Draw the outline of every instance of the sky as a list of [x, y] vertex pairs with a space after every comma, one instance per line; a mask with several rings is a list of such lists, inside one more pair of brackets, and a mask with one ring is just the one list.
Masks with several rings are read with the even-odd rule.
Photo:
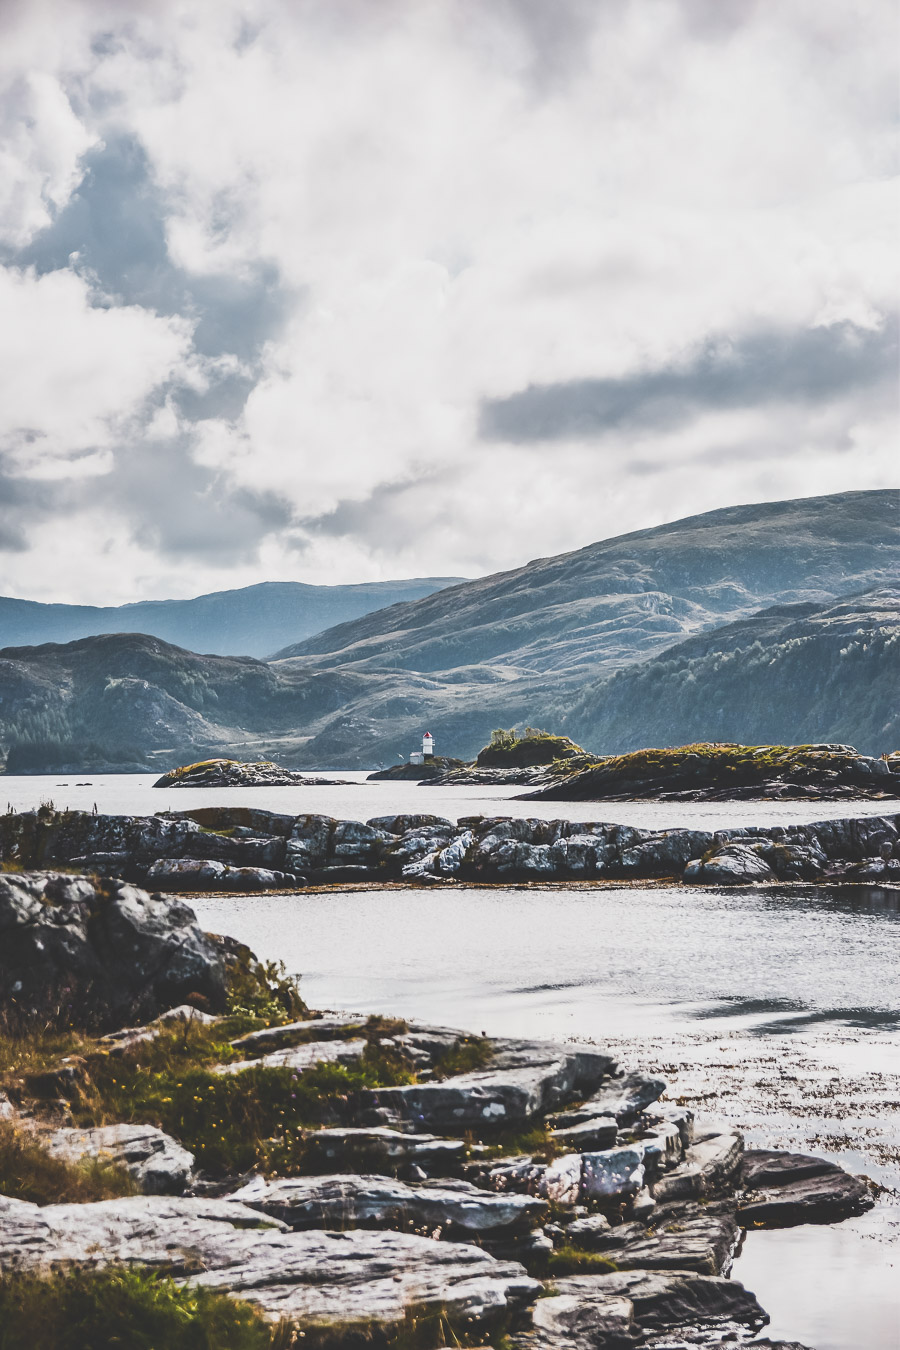
[[412, 576], [476, 576], [717, 507], [897, 484], [897, 9], [890, 0], [257, 0], [3, 0], [0, 4], [0, 593], [38, 600], [102, 604], [197, 594], [270, 580], [340, 583]]

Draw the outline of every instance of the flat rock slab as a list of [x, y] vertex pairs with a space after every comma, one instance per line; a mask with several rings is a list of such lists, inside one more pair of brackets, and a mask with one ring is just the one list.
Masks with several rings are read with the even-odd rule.
[[751, 1150], [744, 1153], [741, 1168], [741, 1182], [745, 1187], [755, 1189], [785, 1185], [830, 1173], [844, 1173], [835, 1162], [809, 1155], [771, 1150]]
[[579, 1123], [553, 1130], [554, 1140], [566, 1148], [574, 1151], [585, 1150], [601, 1150], [613, 1147], [617, 1141], [618, 1128], [615, 1116], [590, 1116]]
[[718, 1276], [729, 1271], [740, 1230], [730, 1206], [692, 1207], [677, 1210], [671, 1207], [654, 1213], [650, 1225], [646, 1227], [639, 1223], [628, 1223], [615, 1227], [590, 1229], [591, 1219], [577, 1221], [566, 1229], [567, 1237], [576, 1245], [607, 1254], [620, 1270], [668, 1270], [693, 1271], [700, 1274]]
[[360, 1227], [397, 1229], [454, 1239], [507, 1237], [529, 1232], [546, 1217], [547, 1203], [534, 1197], [486, 1192], [462, 1180], [449, 1180], [442, 1183], [411, 1185], [383, 1176], [342, 1175], [291, 1178], [268, 1181], [257, 1177], [230, 1198], [282, 1221], [295, 1231], [313, 1228], [343, 1229]]
[[632, 1124], [640, 1113], [659, 1098], [665, 1090], [667, 1084], [662, 1080], [632, 1072], [618, 1079], [614, 1079], [602, 1086], [585, 1104], [585, 1109], [592, 1109], [595, 1115], [612, 1115], [620, 1126]]
[[621, 1297], [632, 1301], [636, 1321], [645, 1332], [701, 1322], [730, 1322], [752, 1327], [762, 1327], [769, 1319], [753, 1294], [736, 1281], [684, 1271], [653, 1272], [635, 1270], [592, 1276], [575, 1276], [553, 1280], [557, 1294], [588, 1298]]
[[598, 1294], [595, 1298], [586, 1295], [557, 1294], [538, 1301], [534, 1308], [532, 1330], [511, 1336], [508, 1342], [515, 1350], [629, 1350], [643, 1341], [643, 1334], [635, 1323], [633, 1303], [627, 1298]]
[[368, 1019], [364, 1016], [337, 1015], [300, 1021], [261, 1029], [236, 1038], [230, 1043], [236, 1048], [246, 1051], [266, 1052], [291, 1047], [303, 1042], [312, 1042], [336, 1039], [347, 1039], [351, 1030], [362, 1032]]
[[252, 1068], [284, 1068], [300, 1071], [311, 1068], [320, 1063], [351, 1064], [359, 1060], [367, 1048], [368, 1042], [363, 1039], [317, 1041], [298, 1045], [266, 1054], [260, 1057], [217, 1066], [212, 1072], [219, 1074], [236, 1074]]
[[787, 1227], [805, 1223], [830, 1223], [865, 1211], [873, 1206], [874, 1200], [863, 1180], [837, 1169], [772, 1189], [756, 1189], [746, 1192], [738, 1208], [738, 1220], [745, 1227]]
[[376, 1326], [388, 1337], [408, 1326], [408, 1317], [424, 1308], [439, 1313], [458, 1337], [489, 1333], [535, 1299], [541, 1288], [517, 1263], [501, 1262], [470, 1244], [440, 1242], [410, 1234], [360, 1230], [349, 1232], [290, 1232], [273, 1219], [261, 1230], [259, 1213], [231, 1200], [132, 1198], [79, 1205], [37, 1206], [0, 1197], [0, 1270], [44, 1271], [75, 1266], [102, 1267], [117, 1262], [160, 1268], [194, 1285], [219, 1288], [256, 1303], [267, 1317], [287, 1319], [320, 1344], [341, 1346], [355, 1329], [360, 1335]]
[[322, 1172], [333, 1172], [337, 1170], [385, 1172], [392, 1173], [402, 1167], [414, 1164], [423, 1169], [441, 1174], [458, 1170], [466, 1155], [468, 1146], [464, 1140], [441, 1138], [431, 1134], [405, 1133], [385, 1127], [361, 1128], [327, 1127], [310, 1133], [305, 1140], [305, 1160], [311, 1166], [320, 1168]]
[[42, 1139], [43, 1144], [52, 1155], [74, 1162], [87, 1158], [105, 1159], [123, 1166], [146, 1194], [163, 1195], [181, 1195], [192, 1180], [195, 1156], [158, 1128], [148, 1125], [115, 1124], [91, 1129], [63, 1128]]
[[497, 1042], [490, 1067], [440, 1082], [381, 1089], [371, 1095], [384, 1120], [410, 1121], [423, 1130], [444, 1133], [523, 1125], [571, 1099], [572, 1095], [592, 1088], [608, 1072], [612, 1061], [608, 1055], [589, 1048], [561, 1046], [543, 1043]]

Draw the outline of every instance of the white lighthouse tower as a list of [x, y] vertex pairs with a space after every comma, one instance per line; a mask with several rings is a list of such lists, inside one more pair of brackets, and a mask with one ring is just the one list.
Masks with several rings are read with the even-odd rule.
[[422, 750], [423, 758], [426, 760], [432, 757], [434, 752], [434, 739], [430, 732], [425, 732], [422, 741]]

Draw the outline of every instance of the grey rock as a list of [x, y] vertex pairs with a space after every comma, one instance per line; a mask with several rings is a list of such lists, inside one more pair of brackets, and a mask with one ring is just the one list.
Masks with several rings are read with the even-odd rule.
[[[722, 1203], [705, 1207], [693, 1205], [685, 1207], [657, 1206], [648, 1228], [643, 1222], [631, 1222], [596, 1232], [578, 1245], [589, 1245], [591, 1250], [608, 1254], [621, 1271], [630, 1269], [693, 1271], [706, 1275], [722, 1275], [730, 1269], [739, 1234], [732, 1206]], [[569, 1225], [568, 1233], [578, 1225]]]
[[652, 1127], [662, 1123], [671, 1123], [675, 1125], [679, 1132], [684, 1150], [688, 1149], [694, 1141], [694, 1113], [688, 1108], [658, 1101], [643, 1110], [643, 1119]]
[[811, 1155], [800, 1154], [777, 1150], [748, 1150], [743, 1153], [739, 1179], [745, 1187], [753, 1189], [783, 1185], [830, 1173], [838, 1173], [843, 1170], [834, 1162]]
[[368, 826], [377, 831], [397, 836], [402, 836], [426, 829], [445, 830], [450, 834], [453, 830], [453, 823], [449, 819], [426, 813], [415, 813], [384, 816], [371, 819], [367, 822]]
[[582, 1154], [582, 1171], [580, 1199], [585, 1202], [595, 1201], [604, 1202], [634, 1196], [643, 1188], [644, 1179], [643, 1152], [637, 1148], [618, 1148]]
[[430, 1173], [445, 1174], [459, 1170], [468, 1148], [464, 1140], [443, 1139], [431, 1134], [405, 1133], [383, 1127], [363, 1128], [346, 1128], [332, 1127], [309, 1132], [305, 1142], [305, 1158], [309, 1166], [328, 1173], [338, 1170], [394, 1173], [400, 1169], [415, 1166]]
[[189, 1004], [182, 1004], [177, 1007], [167, 1010], [148, 1025], [137, 1027], [122, 1028], [106, 1034], [100, 1038], [101, 1044], [112, 1054], [120, 1054], [129, 1048], [141, 1042], [157, 1039], [165, 1026], [175, 1022], [199, 1025], [212, 1025], [221, 1019], [217, 1016], [203, 1012]]
[[440, 1308], [454, 1336], [487, 1335], [534, 1300], [541, 1288], [518, 1264], [501, 1262], [478, 1247], [388, 1231], [289, 1232], [275, 1219], [261, 1221], [258, 1213], [234, 1201], [140, 1197], [81, 1205], [39, 1206], [0, 1198], [0, 1270], [41, 1271], [75, 1266], [100, 1267], [119, 1262], [159, 1268], [190, 1284], [222, 1289], [254, 1302], [268, 1318], [294, 1321], [301, 1334], [317, 1335], [317, 1345], [342, 1345], [350, 1334], [370, 1333], [374, 1324], [385, 1337], [396, 1335], [423, 1306]]
[[547, 1165], [537, 1183], [537, 1192], [555, 1205], [570, 1207], [579, 1203], [582, 1198], [583, 1166], [582, 1155], [576, 1153], [560, 1157]]
[[640, 1130], [635, 1137], [635, 1142], [642, 1150], [645, 1170], [649, 1179], [655, 1179], [664, 1172], [676, 1167], [684, 1158], [685, 1150], [677, 1124], [673, 1122], [661, 1121], [657, 1126]]
[[706, 860], [695, 860], [688, 863], [683, 874], [683, 881], [717, 885], [728, 885], [751, 884], [775, 879], [776, 874], [770, 865], [755, 851], [740, 843], [728, 843]]
[[285, 888], [299, 883], [296, 874], [253, 866], [238, 866], [208, 858], [167, 858], [158, 860], [150, 865], [145, 874], [148, 885], [174, 891], [194, 891], [221, 890], [243, 892]]
[[593, 1115], [579, 1123], [555, 1129], [553, 1135], [555, 1141], [574, 1151], [589, 1149], [605, 1149], [615, 1145], [618, 1131], [617, 1123], [614, 1116]]
[[743, 1137], [737, 1132], [710, 1135], [695, 1142], [685, 1155], [685, 1161], [671, 1171], [663, 1174], [652, 1186], [653, 1195], [658, 1202], [704, 1198], [717, 1195], [733, 1183], [741, 1163], [743, 1148]]
[[510, 1336], [510, 1344], [517, 1350], [630, 1350], [644, 1339], [634, 1320], [634, 1308], [630, 1299], [598, 1293], [593, 1296], [586, 1292], [574, 1294], [556, 1294], [538, 1301], [532, 1315], [532, 1330]]
[[754, 1296], [735, 1280], [683, 1271], [650, 1271], [636, 1270], [615, 1272], [594, 1276], [577, 1276], [555, 1279], [554, 1286], [558, 1294], [579, 1297], [621, 1297], [632, 1301], [636, 1320], [643, 1331], [660, 1330], [701, 1320], [738, 1322], [751, 1327], [761, 1327], [769, 1319]]
[[534, 1229], [546, 1215], [547, 1207], [543, 1200], [519, 1195], [490, 1193], [459, 1179], [414, 1186], [381, 1176], [334, 1175], [270, 1180], [256, 1178], [230, 1198], [287, 1223], [294, 1230], [313, 1228], [343, 1229], [361, 1227], [401, 1229], [458, 1240], [504, 1238]]
[[86, 1012], [92, 1006], [114, 1025], [134, 1015], [149, 1017], [199, 995], [217, 1010], [225, 1005], [225, 966], [217, 946], [198, 928], [193, 911], [180, 901], [150, 894], [119, 881], [97, 882], [91, 878], [43, 872], [0, 875], [0, 999], [26, 1017], [37, 1015], [62, 1000]]
[[392, 1121], [409, 1121], [419, 1129], [441, 1133], [457, 1133], [465, 1130], [524, 1124], [565, 1102], [574, 1093], [598, 1082], [613, 1062], [608, 1055], [588, 1047], [518, 1042], [494, 1042], [495, 1052], [489, 1068], [442, 1081], [373, 1091], [373, 1102], [387, 1124]]
[[235, 1038], [230, 1044], [244, 1051], [267, 1051], [285, 1048], [304, 1042], [321, 1041], [340, 1038], [345, 1040], [349, 1031], [364, 1031], [368, 1018], [348, 1015], [338, 1015], [311, 1019], [266, 1028]]
[[656, 1101], [666, 1089], [666, 1083], [662, 1080], [633, 1072], [616, 1079], [611, 1079], [585, 1103], [585, 1109], [593, 1109], [597, 1115], [613, 1115], [620, 1126], [630, 1125], [645, 1108]]
[[565, 1226], [564, 1232], [566, 1240], [573, 1245], [584, 1250], [595, 1250], [602, 1241], [611, 1230], [609, 1219], [601, 1213], [595, 1213], [575, 1220]]
[[268, 1053], [259, 1057], [216, 1066], [212, 1072], [221, 1075], [234, 1075], [252, 1068], [286, 1068], [301, 1071], [320, 1063], [351, 1064], [359, 1060], [366, 1050], [368, 1043], [365, 1039], [351, 1039], [308, 1042]]
[[738, 1219], [743, 1226], [772, 1228], [793, 1226], [804, 1223], [830, 1223], [865, 1211], [873, 1206], [874, 1201], [864, 1181], [838, 1168], [821, 1174], [771, 1188], [758, 1188], [746, 1192], [738, 1207]]
[[57, 1130], [41, 1141], [52, 1155], [74, 1162], [87, 1158], [104, 1158], [124, 1166], [144, 1193], [156, 1195], [181, 1195], [193, 1179], [194, 1156], [169, 1135], [151, 1125], [114, 1124], [90, 1129], [68, 1128]]

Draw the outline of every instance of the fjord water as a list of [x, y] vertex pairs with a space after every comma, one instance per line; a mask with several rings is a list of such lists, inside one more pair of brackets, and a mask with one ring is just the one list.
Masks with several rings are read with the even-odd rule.
[[[202, 926], [232, 935], [301, 976], [310, 1005], [420, 1017], [491, 1034], [586, 1037], [611, 1047], [621, 1062], [660, 1073], [670, 1083], [669, 1096], [682, 1098], [707, 1119], [742, 1127], [749, 1145], [795, 1148], [830, 1157], [888, 1187], [872, 1214], [845, 1223], [748, 1235], [734, 1269], [773, 1317], [765, 1333], [824, 1350], [895, 1350], [900, 1346], [900, 1280], [894, 1263], [900, 1235], [900, 999], [900, 891], [858, 887], [705, 888], [584, 886], [352, 890], [290, 895], [193, 899]], [[14, 809], [27, 809], [51, 798], [57, 806], [126, 813], [230, 804], [361, 819], [400, 812], [427, 811], [452, 817], [474, 814], [606, 819], [648, 828], [723, 828], [897, 812], [900, 802], [686, 804], [511, 802], [521, 788], [421, 788], [411, 783], [365, 783], [365, 775], [342, 773], [349, 786], [269, 789], [153, 790], [150, 776], [108, 776], [79, 787], [73, 778], [6, 778], [2, 787]]]

